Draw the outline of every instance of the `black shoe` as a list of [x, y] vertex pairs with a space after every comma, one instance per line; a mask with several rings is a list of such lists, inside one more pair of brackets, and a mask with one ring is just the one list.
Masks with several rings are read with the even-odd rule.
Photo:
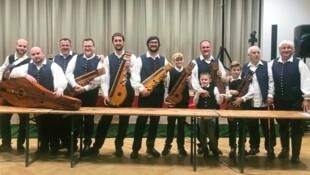
[[268, 151], [267, 154], [267, 158], [270, 160], [274, 160], [275, 158], [275, 154], [273, 150], [272, 151]]
[[[246, 150], [244, 150], [244, 156], [249, 156], [250, 155], [248, 151]], [[238, 156], [241, 156], [241, 151], [239, 149], [238, 153]]]
[[123, 156], [123, 152], [122, 148], [116, 148], [115, 155], [117, 157], [122, 157]]
[[81, 156], [86, 158], [91, 156], [90, 147], [91, 146], [85, 145], [87, 146], [83, 146], [85, 147], [83, 148]]
[[203, 152], [203, 157], [205, 158], [209, 157], [209, 152], [208, 148], [205, 148]]
[[17, 150], [20, 154], [21, 153], [25, 151], [25, 147], [23, 145], [19, 145], [17, 146]]
[[218, 148], [217, 147], [217, 151], [219, 155], [223, 155], [223, 152]]
[[35, 153], [36, 156], [41, 156], [45, 155], [49, 153], [49, 149], [47, 148], [39, 148]]
[[215, 160], [219, 160], [219, 154], [218, 150], [214, 150], [216, 151], [212, 151], [212, 155]]
[[136, 159], [137, 158], [139, 154], [138, 151], [133, 151], [130, 156], [130, 159]]
[[248, 151], [249, 155], [255, 155], [261, 151], [257, 148], [251, 148], [249, 152]]
[[178, 152], [179, 150], [179, 155], [180, 157], [184, 157], [187, 156], [187, 152], [184, 148], [183, 146], [182, 148], [179, 148]]
[[[71, 155], [71, 148], [68, 148], [67, 152], [66, 152], [65, 156], [68, 157]], [[74, 146], [72, 154], [73, 154], [78, 150], [78, 146]]]
[[202, 155], [204, 152], [203, 148], [202, 148], [201, 144], [197, 144], [198, 147], [197, 152], [198, 155]]
[[231, 148], [229, 155], [229, 158], [234, 159], [236, 156], [236, 148]]
[[161, 156], [170, 156], [170, 148], [167, 146], [165, 146], [161, 154], [163, 155]]
[[278, 156], [279, 159], [283, 159], [288, 158], [289, 154], [289, 151], [285, 149], [282, 149]]
[[49, 157], [52, 158], [57, 158], [58, 152], [57, 150], [53, 150], [51, 151], [50, 152]]
[[291, 160], [290, 160], [292, 164], [299, 164], [300, 162], [299, 156], [292, 155]]
[[4, 144], [0, 145], [0, 152], [9, 152], [13, 150], [12, 146], [10, 145], [2, 145]]
[[146, 152], [150, 155], [154, 157], [160, 157], [160, 153], [154, 148], [149, 148], [149, 150], [148, 148]]

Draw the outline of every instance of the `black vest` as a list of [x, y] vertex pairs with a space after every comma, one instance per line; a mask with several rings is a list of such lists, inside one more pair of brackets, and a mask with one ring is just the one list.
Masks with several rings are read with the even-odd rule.
[[288, 101], [293, 102], [291, 101], [296, 101], [300, 98], [302, 98], [302, 93], [300, 85], [300, 74], [298, 65], [300, 60], [296, 58], [293, 59], [293, 62], [289, 62], [281, 63], [283, 62], [278, 62], [279, 58], [278, 58], [274, 60], [272, 68], [273, 76], [275, 87], [275, 97], [273, 98], [280, 100]]
[[65, 59], [62, 55], [59, 54], [55, 55], [54, 60], [54, 62], [58, 64], [62, 69], [65, 74], [67, 67], [67, 66], [69, 62], [76, 53], [72, 53], [72, 55], [68, 55]]
[[[169, 93], [177, 82], [179, 78], [180, 78], [182, 74], [185, 70], [184, 68], [181, 72], [178, 71], [174, 68], [169, 71], [170, 76], [170, 80], [168, 90]], [[188, 106], [189, 100], [189, 90], [187, 85], [184, 90], [182, 95], [183, 95], [182, 101], [178, 104], [185, 104], [183, 105]], [[176, 107], [178, 107], [177, 105]]]
[[[110, 91], [116, 78], [116, 76], [118, 72], [118, 70], [122, 61], [124, 60], [123, 56], [120, 58], [119, 58], [114, 54], [116, 53], [112, 53], [108, 56], [109, 62], [110, 84], [109, 91]], [[128, 71], [127, 76], [126, 87], [127, 91], [132, 89], [133, 90], [132, 86], [131, 85], [130, 81], [129, 81], [131, 76], [129, 72]]]
[[[140, 73], [141, 78], [141, 82], [142, 82], [150, 76], [156, 71], [165, 65], [165, 58], [162, 56], [159, 57], [161, 58], [156, 57], [155, 61], [154, 59], [150, 57], [146, 57], [146, 54], [145, 54], [141, 56], [142, 66]], [[154, 89], [153, 93], [164, 94], [164, 84], [163, 79]]]
[[75, 69], [73, 73], [75, 78], [85, 74], [92, 71], [96, 70], [99, 62], [100, 60], [101, 59], [97, 57], [99, 56], [95, 56], [94, 58], [88, 60], [83, 57], [84, 54], [79, 54], [77, 57], [76, 62]]
[[52, 63], [50, 60], [47, 60], [46, 64], [45, 64], [38, 70], [35, 64], [34, 63], [30, 63], [28, 66], [28, 74], [34, 77], [39, 83], [41, 85], [47, 89], [53, 91], [54, 91], [54, 79], [52, 73], [51, 67]]
[[[263, 65], [259, 64], [255, 72], [258, 82], [261, 92], [263, 100], [263, 102], [265, 102], [267, 101], [268, 91], [268, 81], [269, 83], [268, 76], [268, 68], [267, 63], [266, 61], [262, 61]], [[242, 71], [241, 77], [243, 78], [247, 75], [250, 70], [250, 67], [248, 67], [248, 63], [246, 64], [244, 64]]]
[[[17, 67], [22, 65], [27, 64], [29, 63], [31, 59], [29, 58], [28, 58], [24, 60], [18, 64], [13, 67]], [[15, 62], [15, 55], [13, 54], [11, 55], [9, 55], [8, 60], [9, 60], [9, 64], [11, 64]]]
[[199, 99], [197, 106], [198, 109], [219, 109], [219, 105], [217, 104], [216, 99], [214, 92], [214, 90], [215, 86], [210, 84], [211, 85], [207, 88], [204, 87], [203, 89], [208, 91], [210, 96], [211, 97], [204, 97], [200, 96]]

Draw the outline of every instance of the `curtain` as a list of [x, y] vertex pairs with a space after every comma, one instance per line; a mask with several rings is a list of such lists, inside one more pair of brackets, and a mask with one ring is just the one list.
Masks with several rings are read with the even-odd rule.
[[[199, 45], [201, 40], [206, 39], [211, 41], [213, 45], [213, 55], [217, 56], [222, 43], [222, 10], [224, 10], [224, 46], [233, 60], [237, 60], [243, 63], [248, 61], [247, 53], [249, 34], [254, 30], [259, 31], [259, 0], [141, 0], [0, 0], [0, 37], [1, 45], [0, 50], [1, 62], [4, 61], [5, 56], [15, 51], [15, 43], [17, 39], [24, 38], [29, 41], [29, 47], [38, 46], [42, 48], [46, 56], [59, 53], [59, 47], [58, 43], [60, 38], [67, 37], [72, 40], [73, 51], [80, 53], [82, 50], [82, 40], [89, 37], [94, 39], [96, 46], [96, 53], [107, 55], [113, 51], [113, 47], [111, 41], [111, 37], [116, 31], [125, 34], [126, 50], [133, 53], [138, 56], [146, 52], [146, 41], [149, 36], [154, 35], [159, 36], [161, 44], [160, 50], [160, 54], [166, 56], [170, 60], [173, 53], [180, 52], [185, 55], [185, 65], [189, 62], [200, 55]], [[229, 61], [224, 56], [224, 63], [229, 68]]]

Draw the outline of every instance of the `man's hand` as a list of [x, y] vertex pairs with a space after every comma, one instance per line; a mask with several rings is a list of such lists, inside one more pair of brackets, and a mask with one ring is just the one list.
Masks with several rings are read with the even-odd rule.
[[105, 106], [109, 106], [110, 101], [109, 98], [110, 97], [103, 97], [103, 101]]
[[147, 89], [143, 89], [140, 93], [141, 93], [143, 97], [149, 96], [150, 94], [150, 93]]
[[240, 97], [237, 97], [235, 101], [232, 102], [233, 106], [237, 108], [238, 107], [240, 107], [243, 101], [244, 100]]
[[200, 95], [201, 96], [205, 98], [208, 97], [210, 97], [210, 95], [208, 91], [203, 89], [201, 90], [198, 91], [198, 92]]
[[74, 91], [79, 94], [80, 94], [86, 91], [84, 87], [79, 85], [77, 85], [74, 87]]
[[63, 90], [59, 90], [61, 89], [57, 90], [53, 93], [57, 99], [58, 98], [59, 98], [63, 96]]
[[304, 100], [302, 104], [303, 110], [305, 112], [306, 112], [310, 111], [310, 101], [308, 100]]
[[31, 82], [32, 83], [38, 83], [36, 79], [32, 76], [28, 74], [27, 75], [26, 73], [25, 78]]

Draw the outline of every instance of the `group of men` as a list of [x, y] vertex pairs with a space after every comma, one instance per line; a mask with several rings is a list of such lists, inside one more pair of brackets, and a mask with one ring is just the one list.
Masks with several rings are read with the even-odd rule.
[[[104, 105], [109, 106], [111, 89], [116, 79], [121, 62], [125, 62], [127, 68], [125, 85], [127, 93], [126, 100], [118, 107], [131, 107], [134, 99], [135, 91], [139, 93], [138, 102], [138, 108], [161, 108], [164, 102], [171, 107], [186, 108], [189, 101], [188, 88], [185, 89], [186, 102], [182, 101], [182, 105], [172, 105], [166, 102], [165, 98], [184, 70], [183, 63], [184, 59], [182, 54], [173, 55], [174, 68], [169, 71], [166, 77], [151, 92], [141, 83], [155, 72], [168, 63], [167, 58], [159, 54], [160, 42], [158, 36], [151, 36], [146, 40], [147, 52], [138, 58], [132, 53], [129, 60], [124, 58], [124, 54], [128, 53], [125, 49], [125, 39], [122, 33], [114, 33], [111, 39], [115, 51], [104, 58], [95, 54], [95, 43], [92, 38], [83, 39], [83, 53], [79, 54], [72, 52], [70, 39], [62, 38], [59, 43], [60, 53], [54, 56], [53, 60], [46, 59], [42, 49], [36, 46], [30, 49], [30, 60], [26, 54], [28, 43], [25, 39], [19, 39], [16, 43], [16, 54], [9, 55], [0, 69], [0, 77], [6, 79], [2, 74], [5, 68], [10, 65], [14, 66], [9, 78], [23, 77], [34, 83], [38, 83], [55, 93], [55, 97], [62, 97], [67, 84], [74, 88], [77, 98], [81, 100], [84, 107], [95, 107], [100, 87], [102, 91]], [[260, 49], [256, 46], [250, 47], [248, 53], [250, 61], [242, 67], [241, 80], [250, 71], [254, 72], [253, 79], [248, 92], [244, 97], [236, 98], [235, 105], [239, 105], [244, 102], [250, 101], [251, 110], [265, 110], [273, 103], [276, 110], [310, 110], [310, 75], [309, 70], [303, 62], [293, 57], [294, 47], [292, 41], [284, 41], [279, 44], [280, 57], [269, 62], [260, 59]], [[77, 139], [74, 140], [74, 150], [70, 150], [70, 121], [72, 116], [67, 117], [61, 116], [48, 116], [38, 117], [40, 135], [39, 139], [40, 143], [37, 154], [49, 153], [51, 157], [56, 157], [60, 148], [68, 148], [67, 155], [77, 150]], [[189, 83], [195, 92], [204, 94], [203, 98], [208, 98], [212, 93], [202, 87], [201, 76], [212, 71], [211, 63], [217, 61], [220, 68], [212, 79], [220, 77], [223, 81], [227, 80], [226, 72], [221, 62], [212, 56], [212, 45], [210, 41], [204, 39], [200, 44], [201, 55], [192, 61], [195, 65], [189, 79]], [[94, 130], [94, 116], [88, 114], [83, 118], [74, 116], [75, 122], [84, 122], [83, 129], [84, 135], [82, 156], [90, 156], [98, 154], [105, 141], [113, 116], [102, 116], [99, 122], [95, 136], [95, 141], [92, 145], [92, 138]], [[282, 150], [278, 157], [286, 159], [289, 155], [289, 131], [291, 126], [292, 146], [292, 152], [291, 163], [298, 163], [303, 132], [301, 120], [289, 119], [281, 119], [277, 121], [280, 127], [280, 135]], [[260, 120], [265, 138], [265, 146], [268, 158], [274, 159], [275, 134], [274, 121], [270, 120]], [[142, 140], [148, 117], [138, 116], [136, 122], [132, 151], [130, 158], [135, 159], [139, 156]], [[148, 154], [154, 157], [159, 157], [160, 153], [155, 149], [155, 142], [160, 116], [151, 116], [149, 124], [146, 145]], [[2, 114], [0, 118], [2, 143], [0, 147], [0, 152], [12, 151], [11, 143], [10, 120], [12, 114]], [[130, 116], [120, 116], [117, 134], [115, 141], [115, 157], [122, 157], [124, 153], [122, 149], [128, 126]], [[250, 137], [250, 149], [249, 154], [254, 155], [259, 152], [259, 119], [253, 119], [248, 122]], [[105, 74], [92, 80], [89, 84], [82, 86], [77, 83], [75, 78], [103, 67], [105, 70]], [[17, 151], [24, 151], [25, 129], [25, 116], [19, 115], [20, 121], [17, 143]], [[175, 119], [168, 117], [169, 131], [165, 146], [162, 152], [163, 157], [169, 155], [173, 136]], [[178, 119], [178, 143], [179, 156], [186, 156], [186, 151], [184, 147], [184, 121]], [[218, 155], [217, 141], [212, 146], [213, 154]], [[4, 99], [2, 105], [12, 105]], [[235, 145], [231, 144], [231, 151], [235, 151]], [[79, 135], [79, 131], [75, 131], [75, 136]], [[203, 146], [206, 147], [204, 136]], [[207, 103], [207, 99], [200, 102]]]

